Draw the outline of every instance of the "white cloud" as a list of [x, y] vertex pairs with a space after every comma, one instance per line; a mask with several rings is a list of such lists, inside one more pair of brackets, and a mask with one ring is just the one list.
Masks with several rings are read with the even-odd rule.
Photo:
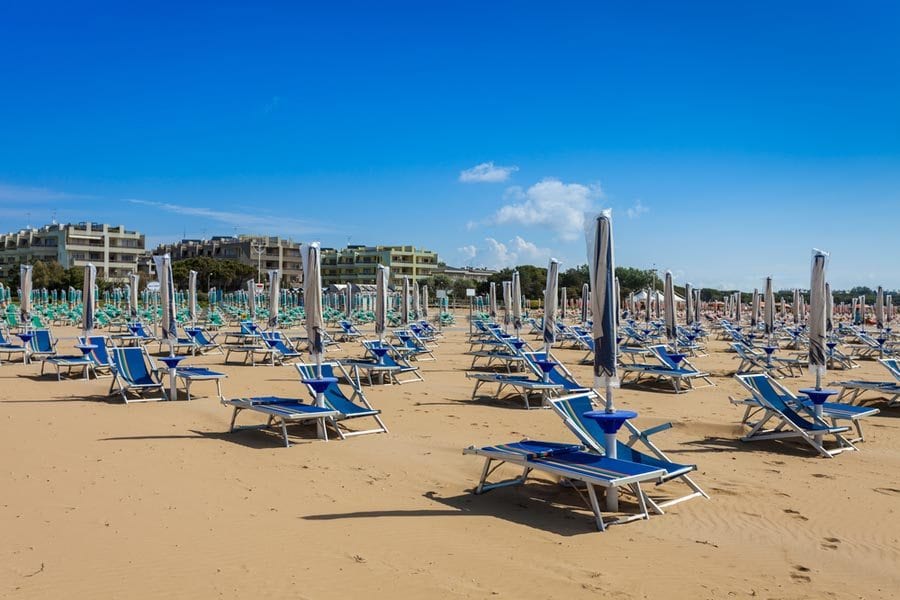
[[513, 224], [545, 227], [555, 232], [561, 239], [569, 241], [577, 239], [582, 233], [584, 226], [584, 214], [592, 209], [593, 201], [602, 195], [599, 184], [585, 185], [577, 183], [566, 183], [554, 178], [546, 178], [525, 190], [515, 186], [507, 189], [504, 198], [515, 202], [502, 206], [490, 221], [496, 224]]
[[474, 245], [467, 245], [457, 249], [464, 261], [472, 260], [477, 254], [477, 247]]
[[13, 185], [0, 183], [0, 201], [5, 202], [19, 202], [23, 203], [34, 202], [48, 202], [72, 200], [87, 199], [94, 198], [94, 196], [82, 194], [77, 194], [38, 187]]
[[470, 245], [457, 249], [468, 264], [498, 269], [523, 264], [542, 264], [548, 260], [551, 254], [550, 249], [538, 247], [535, 243], [530, 242], [519, 236], [513, 238], [505, 243], [490, 237], [484, 239], [485, 245], [479, 248], [474, 245]]
[[[130, 203], [159, 209], [168, 212], [184, 216], [201, 218], [236, 227], [242, 232], [293, 236], [314, 233], [325, 233], [328, 229], [310, 222], [282, 215], [269, 214], [262, 212], [240, 212], [216, 210], [203, 207], [197, 207], [136, 199], [126, 199]], [[222, 232], [226, 234], [231, 232]]]
[[650, 209], [642, 204], [641, 200], [639, 198], [633, 207], [628, 208], [626, 211], [626, 215], [631, 219], [638, 218], [643, 214], [647, 213]]
[[484, 182], [491, 183], [497, 183], [507, 181], [513, 172], [519, 171], [517, 166], [498, 166], [491, 161], [476, 165], [475, 167], [461, 171], [459, 175], [459, 181], [466, 183]]

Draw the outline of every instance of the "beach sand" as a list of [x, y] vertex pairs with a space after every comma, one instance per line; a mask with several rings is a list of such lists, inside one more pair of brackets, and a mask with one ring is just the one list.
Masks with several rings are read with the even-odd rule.
[[[461, 454], [465, 446], [535, 439], [576, 442], [551, 410], [523, 410], [518, 402], [469, 401], [472, 384], [465, 376], [466, 325], [449, 329], [437, 350], [438, 361], [419, 363], [427, 382], [364, 388], [372, 404], [381, 409], [390, 433], [325, 442], [314, 439], [314, 426], [294, 426], [294, 446], [285, 449], [276, 434], [254, 431], [227, 433], [231, 410], [218, 403], [212, 384], [194, 384], [195, 400], [124, 405], [106, 397], [110, 379], [55, 381], [55, 375], [37, 379], [40, 365], [2, 364], [0, 379], [0, 597], [9, 598], [383, 598], [893, 598], [900, 590], [900, 409], [887, 409], [867, 422], [860, 450], [826, 460], [797, 445], [739, 442], [741, 409], [729, 404], [728, 395], [740, 395], [739, 385], [729, 376], [737, 364], [722, 342], [711, 342], [712, 354], [692, 362], [713, 373], [716, 386], [679, 395], [624, 388], [617, 393], [617, 406], [638, 411], [642, 428], [671, 420], [675, 427], [653, 438], [676, 461], [699, 465], [695, 479], [712, 497], [675, 505], [663, 515], [598, 532], [577, 493], [541, 480], [476, 496], [469, 493], [480, 473], [483, 460]], [[306, 398], [294, 367], [227, 366], [226, 396], [285, 394]], [[845, 378], [888, 379], [888, 374], [875, 361], [863, 361], [861, 369], [828, 372], [826, 383]], [[590, 367], [576, 364], [584, 352], [564, 349], [555, 351], [583, 382], [590, 382]], [[784, 380], [792, 391], [813, 383], [806, 377]], [[222, 364], [221, 355], [190, 359], [193, 364]], [[337, 356], [360, 355], [359, 346], [344, 343]], [[75, 336], [74, 328], [59, 328], [58, 336]]]

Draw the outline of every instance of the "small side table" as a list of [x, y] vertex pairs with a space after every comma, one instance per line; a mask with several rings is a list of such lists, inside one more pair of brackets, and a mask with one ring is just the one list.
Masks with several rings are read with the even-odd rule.
[[[607, 457], [611, 459], [617, 459], [617, 445], [616, 436], [618, 431], [626, 420], [637, 418], [638, 414], [634, 411], [620, 410], [609, 412], [600, 410], [584, 412], [583, 417], [595, 420], [604, 432], [604, 447]], [[613, 512], [618, 511], [618, 493], [615, 489], [611, 488], [606, 491], [606, 499], [607, 509]]]
[[160, 359], [166, 366], [169, 376], [169, 399], [173, 401], [177, 400], [176, 374], [178, 363], [186, 357], [183, 356], [167, 356]]

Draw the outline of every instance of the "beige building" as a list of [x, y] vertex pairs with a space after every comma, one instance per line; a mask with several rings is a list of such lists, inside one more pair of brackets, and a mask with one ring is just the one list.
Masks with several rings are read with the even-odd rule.
[[452, 280], [467, 279], [477, 282], [486, 282], [492, 275], [496, 275], [498, 271], [485, 268], [459, 267], [461, 268], [443, 266], [436, 269], [433, 274], [436, 275], [444, 275]]
[[127, 281], [127, 275], [137, 269], [138, 258], [145, 253], [145, 236], [139, 232], [126, 230], [123, 226], [112, 226], [104, 224], [83, 222], [72, 224], [59, 224], [55, 223], [38, 228], [30, 228], [7, 234], [0, 234], [0, 268], [6, 271], [22, 263], [33, 263], [37, 261], [56, 261], [66, 268], [77, 267], [92, 263], [96, 266], [98, 277], [118, 281]]
[[410, 281], [422, 280], [431, 276], [438, 265], [438, 255], [432, 251], [411, 246], [374, 246], [350, 245], [343, 249], [323, 248], [321, 254], [323, 285], [348, 283], [361, 284], [375, 284], [376, 266], [380, 264], [390, 268], [392, 286], [401, 284], [404, 277], [409, 277]]
[[283, 283], [289, 285], [298, 285], [302, 280], [302, 272], [299, 243], [277, 237], [239, 235], [241, 236], [215, 236], [207, 240], [187, 239], [176, 243], [160, 245], [153, 254], [163, 254], [167, 252], [172, 256], [173, 261], [197, 257], [205, 257], [224, 260], [231, 260], [258, 268], [258, 282], [264, 282], [267, 276], [266, 272], [270, 269], [280, 269]]

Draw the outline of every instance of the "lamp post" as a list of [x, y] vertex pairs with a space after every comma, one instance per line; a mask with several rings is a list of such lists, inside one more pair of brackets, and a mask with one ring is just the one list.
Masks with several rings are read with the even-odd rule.
[[257, 254], [258, 260], [258, 276], [257, 281], [262, 281], [261, 270], [261, 262], [262, 256], [265, 252], [266, 248], [266, 243], [260, 238], [251, 243], [251, 249]]

